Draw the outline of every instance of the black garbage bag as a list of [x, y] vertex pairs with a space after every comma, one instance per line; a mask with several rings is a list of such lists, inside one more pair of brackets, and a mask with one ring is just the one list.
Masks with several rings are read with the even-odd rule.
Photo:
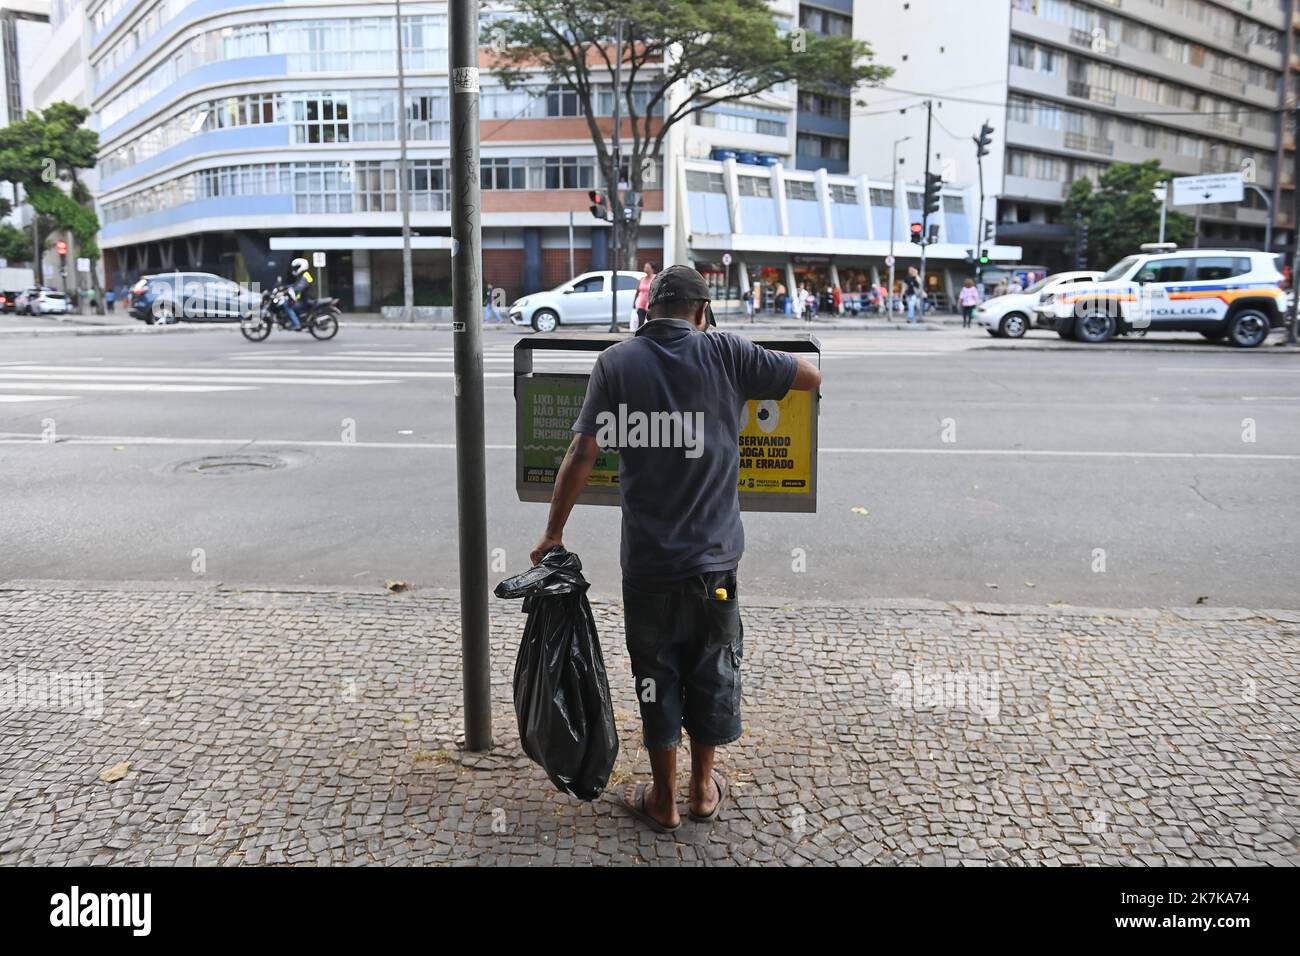
[[528, 615], [518, 653], [513, 680], [513, 697], [522, 747], [527, 756], [540, 765], [557, 788], [586, 802], [596, 799], [605, 789], [618, 753], [618, 741], [606, 670], [578, 556], [557, 546], [546, 553], [538, 566], [498, 584], [494, 593], [501, 599], [524, 598], [522, 611]]

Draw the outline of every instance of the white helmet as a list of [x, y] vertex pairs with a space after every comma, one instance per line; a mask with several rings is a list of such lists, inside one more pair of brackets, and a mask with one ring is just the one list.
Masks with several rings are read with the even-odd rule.
[[291, 274], [295, 279], [308, 269], [308, 263], [306, 259], [302, 258], [295, 258], [291, 264]]

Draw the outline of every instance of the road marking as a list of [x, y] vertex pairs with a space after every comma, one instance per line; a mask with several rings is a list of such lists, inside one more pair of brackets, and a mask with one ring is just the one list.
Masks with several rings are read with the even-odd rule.
[[10, 386], [20, 386], [25, 390], [58, 390], [65, 391], [74, 389], [81, 391], [133, 391], [195, 393], [244, 390], [255, 390], [255, 386], [212, 384], [208, 385], [157, 384], [148, 382], [114, 383], [50, 382], [22, 382], [10, 382]]
[[77, 396], [51, 395], [30, 395], [8, 394], [0, 394], [0, 403], [13, 403], [43, 401], [68, 400], [74, 399]]
[[1158, 367], [1156, 371], [1197, 372], [1207, 372], [1223, 374], [1235, 374], [1239, 372], [1284, 373], [1292, 374], [1300, 372], [1300, 366], [1293, 366], [1277, 368], [1263, 368], [1257, 365], [1233, 367], [1225, 366], [1192, 366]]
[[[79, 377], [83, 374], [109, 374], [158, 376], [181, 375], [186, 381], [198, 378], [218, 379], [227, 376], [245, 376], [251, 381], [264, 380], [264, 376], [293, 376], [292, 382], [311, 383], [325, 377], [341, 379], [348, 378], [373, 379], [377, 376], [388, 378], [452, 378], [454, 373], [450, 371], [426, 371], [371, 369], [358, 370], [346, 369], [251, 368], [247, 367], [221, 368], [200, 368], [149, 366], [66, 366], [27, 364], [0, 368], [0, 376], [15, 374], [40, 373], [46, 378]], [[510, 372], [485, 372], [485, 377], [499, 378], [511, 376]]]
[[1293, 396], [1242, 396], [1242, 401], [1300, 401], [1300, 396], [1291, 395]]
[[[70, 373], [23, 372], [0, 371], [0, 382], [26, 386], [27, 381], [36, 380], [46, 381], [55, 380], [68, 383], [63, 387], [73, 387], [85, 382], [103, 381], [110, 382], [196, 382], [196, 375], [168, 375], [111, 373], [103, 374], [86, 372]], [[208, 377], [204, 384], [286, 385], [333, 386], [356, 386], [398, 384], [395, 380], [343, 378], [254, 376], [234, 374]]]
[[[1102, 451], [1068, 450], [895, 448], [832, 448], [820, 448], [821, 453], [858, 455], [865, 454], [901, 456], [922, 455], [1150, 459], [1270, 461], [1300, 461], [1300, 454]], [[310, 447], [427, 450], [456, 450], [455, 442], [367, 442], [361, 441], [231, 438], [122, 436], [92, 436], [70, 435], [59, 439], [57, 444], [186, 445], [245, 445], [251, 447], [290, 446]], [[11, 433], [0, 433], [0, 444], [49, 444], [39, 433]], [[515, 451], [515, 444], [486, 444], [486, 450]]]

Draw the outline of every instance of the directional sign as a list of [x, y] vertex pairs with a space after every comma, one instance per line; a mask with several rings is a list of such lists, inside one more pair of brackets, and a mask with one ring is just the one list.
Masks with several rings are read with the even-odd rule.
[[313, 266], [316, 268], [324, 268], [326, 265], [326, 254], [320, 250], [313, 253]]
[[894, 266], [896, 261], [894, 255], [887, 255], [885, 259], [885, 266]]
[[1241, 202], [1244, 198], [1243, 178], [1241, 171], [1235, 172], [1176, 178], [1172, 179], [1173, 193], [1171, 201], [1173, 205], [1191, 205]]

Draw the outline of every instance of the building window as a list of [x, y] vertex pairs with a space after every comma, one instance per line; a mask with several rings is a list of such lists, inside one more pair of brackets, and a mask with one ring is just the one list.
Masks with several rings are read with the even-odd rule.
[[449, 121], [447, 95], [438, 93], [416, 93], [407, 95], [407, 126], [409, 138], [417, 140], [449, 140]]
[[837, 204], [856, 205], [858, 201], [855, 185], [830, 183], [829, 190], [831, 201]]
[[352, 169], [350, 163], [334, 162], [317, 162], [313, 163], [293, 163], [292, 176], [295, 213], [340, 213], [353, 211]]
[[544, 166], [545, 172], [545, 188], [549, 190], [558, 189], [590, 189], [594, 187], [595, 166], [593, 157], [546, 157]]
[[345, 143], [350, 141], [348, 100], [346, 94], [323, 94], [314, 95], [308, 94], [308, 98], [295, 100], [293, 104], [294, 143]]
[[574, 88], [565, 86], [553, 86], [548, 89], [546, 95], [546, 116], [551, 117], [574, 117], [582, 115], [578, 95]]
[[814, 183], [806, 180], [786, 179], [785, 186], [787, 199], [802, 201], [817, 201], [816, 192]]
[[737, 176], [738, 194], [742, 196], [764, 198], [770, 198], [772, 194], [771, 182], [770, 178], [746, 175]]
[[725, 194], [726, 190], [723, 175], [719, 173], [694, 170], [688, 170], [686, 174], [686, 188], [690, 192]]
[[822, 136], [813, 134], [800, 133], [797, 138], [796, 150], [799, 155], [839, 161], [848, 161], [849, 143], [846, 138]]

